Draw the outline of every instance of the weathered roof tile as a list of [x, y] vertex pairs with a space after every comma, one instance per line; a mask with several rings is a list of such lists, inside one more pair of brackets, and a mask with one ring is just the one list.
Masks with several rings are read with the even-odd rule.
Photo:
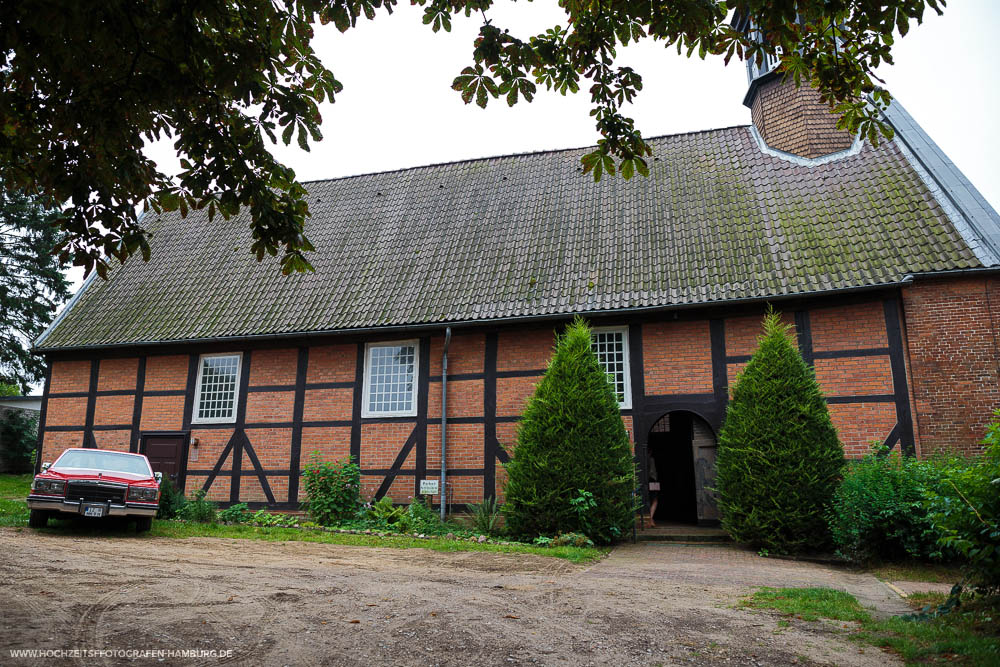
[[597, 185], [577, 169], [583, 149], [491, 158], [309, 183], [311, 216], [306, 232], [318, 250], [309, 257], [317, 272], [283, 277], [273, 257], [258, 263], [249, 255], [248, 213], [210, 224], [202, 212], [148, 219], [153, 257], [147, 264], [135, 258], [112, 271], [108, 281], [94, 280], [38, 348], [115, 345], [407, 325], [699, 303], [895, 283], [908, 273], [971, 267], [982, 265], [893, 141], [823, 165], [805, 167], [762, 153], [745, 126], [654, 139], [649, 178], [605, 178]]

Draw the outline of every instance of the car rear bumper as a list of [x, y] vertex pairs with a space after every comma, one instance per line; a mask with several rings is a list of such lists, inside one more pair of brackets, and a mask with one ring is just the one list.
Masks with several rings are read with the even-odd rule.
[[[80, 502], [45, 496], [28, 496], [27, 504], [30, 509], [52, 511], [66, 514], [81, 515]], [[140, 503], [129, 503], [121, 504], [107, 503], [107, 510], [104, 516], [121, 516], [154, 517], [159, 506]], [[92, 505], [96, 503], [88, 502], [83, 504]]]

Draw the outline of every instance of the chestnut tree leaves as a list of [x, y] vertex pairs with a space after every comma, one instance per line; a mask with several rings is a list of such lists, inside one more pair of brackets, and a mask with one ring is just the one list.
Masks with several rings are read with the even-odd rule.
[[[92, 3], [27, 1], [0, 4], [0, 180], [5, 187], [63, 203], [61, 256], [104, 276], [109, 268], [108, 257], [149, 256], [148, 234], [136, 209], [182, 212], [205, 209], [212, 220], [247, 212], [255, 257], [280, 254], [283, 273], [312, 270], [305, 253], [313, 249], [303, 230], [309, 212], [304, 189], [292, 171], [269, 154], [265, 138], [309, 149], [310, 141], [321, 141], [319, 104], [336, 99], [343, 86], [317, 56], [312, 45], [314, 23], [331, 23], [342, 32], [392, 10], [397, 0], [282, 0], [277, 2], [137, 0]], [[619, 47], [650, 39], [690, 56], [762, 60], [766, 54], [781, 54], [780, 70], [800, 84], [813, 85], [840, 116], [840, 127], [875, 141], [892, 133], [879, 114], [891, 99], [873, 72], [876, 66], [890, 62], [894, 35], [904, 35], [928, 6], [940, 12], [945, 0], [558, 0], [567, 22], [536, 35], [516, 36], [490, 21], [491, 0], [410, 0], [424, 8], [422, 21], [435, 32], [450, 31], [454, 15], [484, 17], [472, 51], [472, 61], [452, 82], [464, 101], [482, 106], [502, 97], [508, 105], [534, 100], [540, 88], [564, 95], [586, 89], [599, 139], [596, 149], [583, 158], [583, 171], [594, 176], [647, 174], [651, 150], [627, 112], [627, 106], [642, 90], [641, 73], [615, 64]], [[170, 137], [182, 170], [172, 178], [141, 152], [145, 142]]]

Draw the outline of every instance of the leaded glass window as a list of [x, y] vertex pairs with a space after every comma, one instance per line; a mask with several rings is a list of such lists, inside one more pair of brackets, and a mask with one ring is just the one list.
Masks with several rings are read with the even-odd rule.
[[198, 423], [226, 423], [235, 421], [236, 409], [236, 399], [238, 391], [241, 354], [226, 354], [224, 355], [204, 355], [200, 358], [197, 384], [195, 410], [192, 421]]
[[602, 367], [608, 375], [609, 379], [616, 393], [621, 407], [626, 408], [631, 407], [629, 363], [627, 340], [627, 329], [607, 329], [599, 328], [592, 331], [592, 347]]
[[368, 345], [367, 353], [365, 404], [365, 416], [412, 416], [416, 414], [416, 380], [418, 356], [417, 343], [413, 342]]

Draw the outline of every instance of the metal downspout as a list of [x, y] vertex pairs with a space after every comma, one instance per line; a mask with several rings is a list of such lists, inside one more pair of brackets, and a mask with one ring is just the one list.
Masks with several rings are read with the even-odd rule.
[[451, 327], [447, 326], [445, 332], [445, 336], [442, 355], [441, 396], [441, 455], [440, 492], [441, 496], [440, 509], [440, 517], [442, 521], [446, 521], [447, 493], [447, 466], [446, 462], [447, 444], [446, 434], [447, 420], [447, 368], [448, 352], [451, 336]]

